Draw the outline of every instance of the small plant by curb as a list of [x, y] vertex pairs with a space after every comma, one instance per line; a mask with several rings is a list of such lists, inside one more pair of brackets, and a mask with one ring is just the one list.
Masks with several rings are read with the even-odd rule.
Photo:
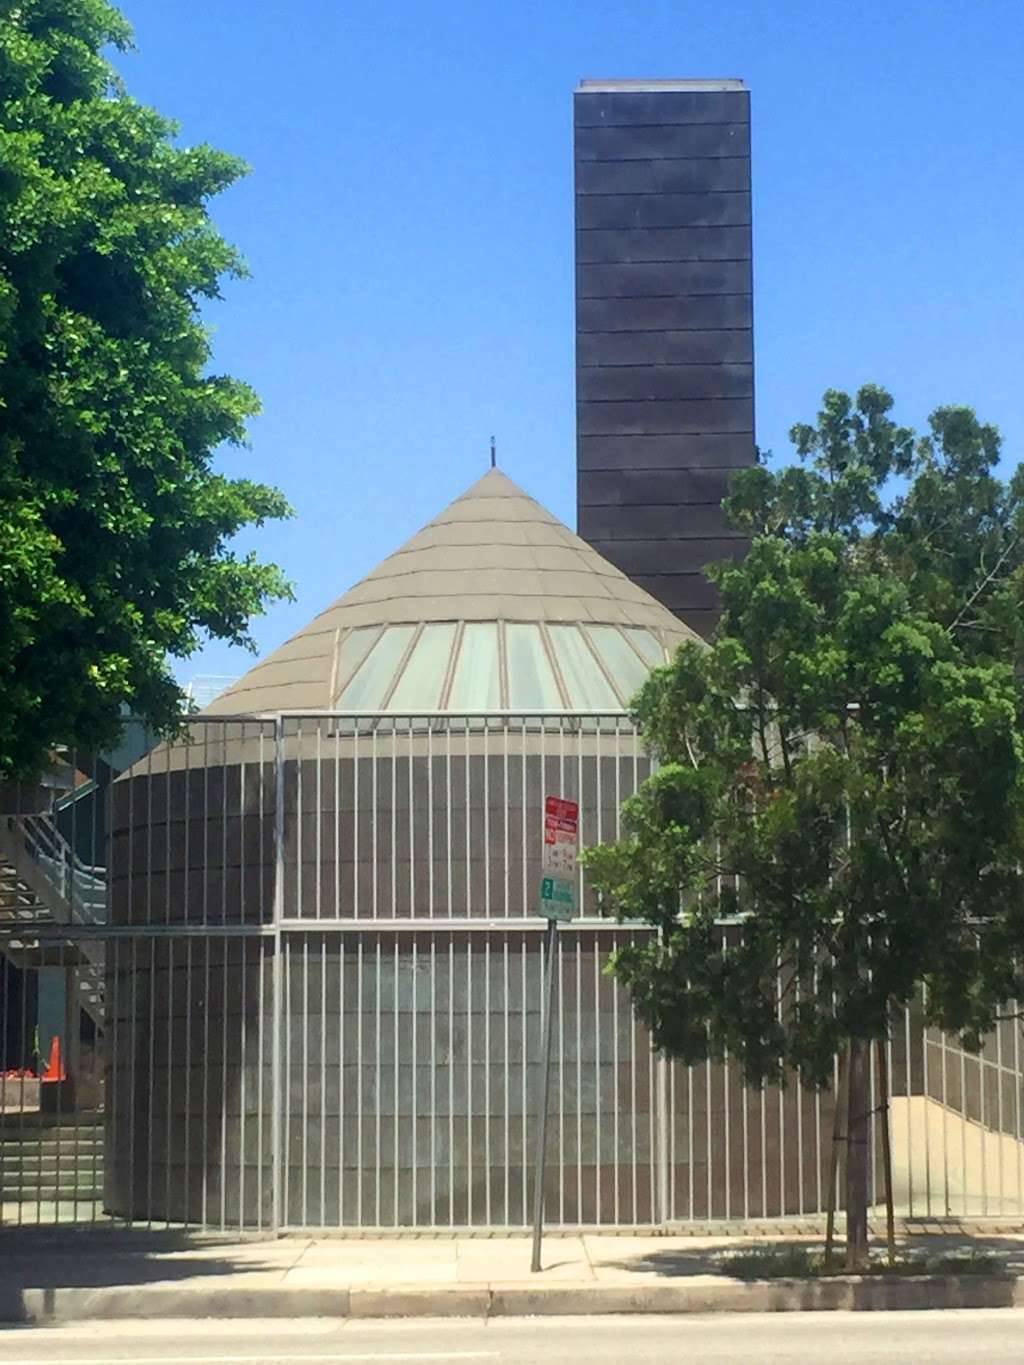
[[[726, 1254], [716, 1261], [716, 1268], [724, 1275], [745, 1280], [774, 1279], [820, 1279], [845, 1274], [841, 1256], [837, 1257], [830, 1268], [826, 1268], [823, 1250], [797, 1246], [780, 1246], [754, 1249]], [[1009, 1272], [1005, 1259], [992, 1254], [973, 1250], [966, 1252], [942, 1254], [909, 1251], [898, 1253], [892, 1265], [885, 1256], [873, 1256], [858, 1274], [886, 1277], [927, 1276], [1006, 1276]]]

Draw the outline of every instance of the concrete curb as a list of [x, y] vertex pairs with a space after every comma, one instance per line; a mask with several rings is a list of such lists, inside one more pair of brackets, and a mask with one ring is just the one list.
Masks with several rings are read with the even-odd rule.
[[611, 1284], [583, 1283], [374, 1287], [183, 1287], [167, 1286], [69, 1287], [0, 1289], [0, 1321], [27, 1323], [176, 1318], [271, 1318], [324, 1317], [347, 1318], [562, 1316], [617, 1314], [682, 1314], [739, 1312], [932, 1310], [951, 1308], [1024, 1307], [1024, 1280], [1011, 1276], [924, 1276], [885, 1280], [877, 1277], [838, 1276], [822, 1281], [787, 1279], [744, 1282]]

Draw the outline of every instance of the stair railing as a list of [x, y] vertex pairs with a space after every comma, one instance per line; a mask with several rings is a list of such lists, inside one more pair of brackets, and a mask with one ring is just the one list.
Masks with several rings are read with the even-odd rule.
[[22, 846], [71, 910], [72, 921], [88, 924], [102, 924], [106, 922], [106, 869], [101, 865], [90, 864], [81, 859], [48, 815], [33, 814], [14, 817], [11, 824], [20, 835]]

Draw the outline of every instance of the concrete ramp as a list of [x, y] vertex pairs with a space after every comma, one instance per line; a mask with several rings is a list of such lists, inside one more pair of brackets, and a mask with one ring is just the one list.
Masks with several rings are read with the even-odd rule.
[[[998, 1133], [925, 1096], [894, 1097], [891, 1101], [894, 1201], [896, 1216], [984, 1216], [1024, 1214], [1024, 1143], [1013, 1133]], [[882, 1176], [879, 1166], [876, 1188], [881, 1194]], [[1006, 1120], [1008, 1127], [1017, 1117], [1008, 1113]]]

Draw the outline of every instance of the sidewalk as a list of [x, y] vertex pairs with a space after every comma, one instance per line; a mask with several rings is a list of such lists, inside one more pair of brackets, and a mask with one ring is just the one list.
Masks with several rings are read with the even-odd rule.
[[544, 1240], [543, 1272], [531, 1276], [529, 1236], [455, 1237], [282, 1238], [275, 1240], [188, 1239], [178, 1234], [73, 1231], [35, 1235], [32, 1229], [0, 1231], [0, 1322], [48, 1321], [99, 1318], [486, 1316], [516, 1314], [651, 1313], [850, 1308], [1024, 1307], [1024, 1233], [1018, 1224], [1013, 1231], [993, 1229], [903, 1237], [900, 1244], [945, 1252], [972, 1248], [1005, 1257], [1008, 1274], [928, 1277], [742, 1281], [722, 1274], [715, 1263], [742, 1247], [820, 1243], [816, 1237], [552, 1235]]

